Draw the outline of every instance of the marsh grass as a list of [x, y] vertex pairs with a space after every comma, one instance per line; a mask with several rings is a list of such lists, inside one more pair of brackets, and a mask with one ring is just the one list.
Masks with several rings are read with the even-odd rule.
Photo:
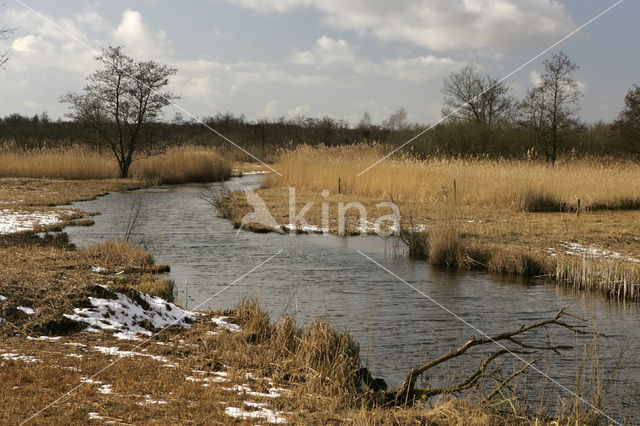
[[145, 274], [140, 277], [136, 277], [132, 279], [118, 280], [114, 282], [111, 286], [116, 292], [129, 293], [135, 291], [152, 295], [171, 302], [175, 301], [174, 295], [175, 285], [174, 281], [169, 279], [158, 279], [154, 276], [150, 274]]
[[317, 147], [301, 146], [291, 151], [284, 152], [274, 167], [284, 175], [271, 174], [270, 185], [304, 187], [319, 192], [325, 189], [337, 192], [339, 179], [342, 194], [374, 198], [431, 202], [439, 201], [444, 193], [453, 198], [453, 182], [456, 181], [455, 199], [460, 206], [488, 206], [528, 211], [574, 211], [580, 198], [583, 210], [622, 209], [636, 209], [640, 207], [637, 184], [640, 180], [640, 164], [623, 160], [615, 161], [596, 159], [569, 159], [552, 167], [544, 163], [520, 160], [492, 160], [481, 158], [458, 159], [454, 158], [418, 160], [408, 154], [392, 156], [359, 176], [362, 171], [383, 157], [390, 149], [381, 145], [366, 145], [362, 144], [339, 147]]
[[207, 150], [200, 148], [187, 148], [172, 149], [162, 154], [139, 160], [132, 165], [131, 176], [136, 179], [147, 180], [157, 183], [173, 184], [191, 182], [212, 182], [225, 180], [231, 176], [232, 164], [224, 158], [215, 150]]
[[[0, 177], [43, 178], [73, 180], [112, 179], [118, 177], [118, 167], [111, 152], [100, 152], [79, 147], [57, 149], [47, 148], [36, 150], [24, 150], [3, 148], [0, 152]], [[154, 155], [141, 153], [140, 158], [131, 165], [130, 176], [136, 179], [157, 183], [175, 183], [219, 181], [231, 176], [231, 163], [213, 149], [185, 146], [170, 149], [162, 154]]]
[[640, 300], [640, 264], [612, 259], [603, 260], [593, 256], [571, 256], [563, 255], [558, 257], [557, 263], [554, 270], [549, 270], [548, 273], [552, 274], [557, 282], [562, 283], [578, 290], [586, 290], [595, 291], [614, 299], [627, 300]]

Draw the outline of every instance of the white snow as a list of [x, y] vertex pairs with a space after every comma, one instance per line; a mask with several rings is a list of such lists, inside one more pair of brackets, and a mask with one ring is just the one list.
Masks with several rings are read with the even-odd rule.
[[11, 353], [4, 353], [0, 354], [0, 358], [7, 360], [18, 360], [30, 363], [42, 362], [42, 361], [32, 356], [25, 355], [21, 355], [13, 352]]
[[62, 336], [53, 337], [45, 336], [41, 336], [37, 338], [31, 337], [32, 336], [27, 336], [27, 339], [30, 340], [49, 341], [58, 341], [61, 337]]
[[66, 357], [80, 358], [80, 359], [84, 357], [80, 354], [70, 353], [69, 354], [65, 354]]
[[64, 316], [75, 321], [84, 322], [95, 329], [113, 330], [117, 337], [131, 340], [132, 336], [137, 333], [151, 336], [152, 332], [138, 324], [147, 321], [155, 328], [159, 329], [173, 325], [178, 325], [185, 328], [190, 326], [189, 322], [195, 319], [196, 313], [182, 309], [175, 305], [160, 298], [142, 293], [137, 294], [150, 305], [150, 309], [146, 310], [126, 295], [119, 293], [115, 293], [116, 299], [105, 299], [90, 297], [91, 308], [74, 308], [75, 314], [64, 314]]
[[91, 269], [93, 272], [100, 273], [105, 271], [105, 268], [98, 266], [92, 266]]
[[98, 388], [98, 392], [102, 394], [111, 394], [112, 392], [111, 384], [104, 384]]
[[271, 387], [268, 391], [268, 393], [259, 392], [253, 391], [246, 385], [237, 385], [230, 388], [224, 387], [221, 389], [228, 391], [236, 392], [239, 394], [244, 394], [253, 396], [258, 397], [273, 398], [280, 397], [282, 391], [288, 391], [287, 389]]
[[124, 332], [118, 332], [114, 333], [115, 337], [121, 340], [132, 340], [138, 341], [142, 340], [138, 337], [137, 337], [136, 333], [127, 331], [122, 331]]
[[101, 416], [96, 412], [88, 412], [89, 420], [102, 420], [105, 418]]
[[217, 326], [228, 330], [231, 332], [239, 332], [240, 330], [240, 326], [236, 324], [231, 323], [224, 321], [227, 317], [223, 316], [221, 317], [215, 317], [210, 320], [215, 323], [216, 323]]
[[[216, 377], [198, 377], [188, 376], [184, 378], [188, 381], [197, 382], [205, 382], [204, 385], [206, 387], [209, 385], [205, 383], [208, 382], [224, 382], [228, 381], [227, 377], [228, 373], [222, 371], [209, 373], [213, 375]], [[204, 375], [209, 374], [208, 372], [200, 370], [191, 370], [196, 374]]]
[[128, 357], [135, 357], [137, 356], [148, 357], [157, 361], [165, 363], [172, 366], [167, 358], [158, 355], [148, 354], [140, 352], [130, 351], [125, 351], [121, 350], [117, 347], [112, 347], [94, 346], [93, 349], [106, 355], [117, 356], [121, 358]]
[[0, 302], [3, 302], [7, 300], [7, 297], [6, 297], [2, 295], [0, 295]]
[[35, 312], [32, 308], [28, 307], [20, 306], [18, 306], [17, 309], [27, 314], [28, 315], [33, 315]]
[[138, 403], [139, 405], [150, 404], [164, 405], [167, 404], [167, 401], [161, 400], [155, 400], [151, 398], [151, 395], [145, 395], [145, 399], [144, 403]]
[[[622, 253], [615, 252], [593, 247], [586, 247], [580, 244], [566, 242], [558, 244], [558, 245], [565, 254], [573, 256], [586, 256], [612, 259], [636, 263], [640, 263], [640, 259], [620, 254]], [[557, 252], [554, 248], [550, 247], [546, 250], [553, 256], [557, 256]]]
[[256, 171], [243, 171], [238, 169], [234, 169], [231, 171], [237, 174], [240, 173], [243, 175], [249, 175], [266, 174], [271, 172], [269, 171], [258, 170]]
[[260, 403], [256, 402], [244, 401], [244, 404], [250, 407], [255, 408], [264, 408], [268, 407], [268, 403]]
[[14, 233], [33, 229], [38, 225], [44, 226], [53, 225], [61, 221], [58, 213], [32, 212], [22, 212], [5, 209], [0, 211], [0, 235]]
[[233, 418], [248, 419], [265, 419], [268, 423], [279, 424], [286, 423], [286, 419], [278, 415], [281, 413], [274, 413], [273, 411], [266, 408], [262, 408], [257, 411], [245, 411], [239, 408], [233, 407], [227, 407], [224, 413]]

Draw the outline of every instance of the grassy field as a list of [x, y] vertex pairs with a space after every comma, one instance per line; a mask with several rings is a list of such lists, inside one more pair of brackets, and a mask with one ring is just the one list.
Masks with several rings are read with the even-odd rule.
[[[283, 155], [274, 166], [284, 176], [270, 175], [264, 189], [257, 191], [278, 223], [285, 226], [289, 220], [289, 187], [296, 187], [296, 212], [307, 203], [314, 203], [305, 216], [309, 224], [322, 227], [322, 203], [328, 203], [330, 232], [337, 233], [338, 203], [359, 202], [364, 205], [371, 220], [390, 213], [389, 209], [378, 209], [377, 202], [392, 201], [399, 205], [402, 219], [402, 234], [410, 249], [411, 255], [446, 267], [490, 270], [495, 272], [547, 277], [580, 290], [593, 290], [614, 298], [638, 300], [640, 296], [640, 214], [638, 203], [640, 195], [640, 165], [625, 161], [567, 160], [552, 168], [544, 163], [523, 161], [464, 160], [460, 159], [418, 161], [408, 156], [388, 159], [358, 177], [358, 173], [379, 159], [385, 151], [379, 146], [301, 148]], [[250, 209], [243, 194], [230, 194], [228, 215], [237, 225]], [[358, 233], [360, 225], [359, 213], [355, 208], [346, 212], [347, 233]], [[329, 196], [321, 196], [324, 189], [329, 191]]]
[[[118, 177], [118, 169], [113, 153], [106, 151], [100, 153], [82, 148], [73, 149], [44, 149], [36, 151], [26, 151], [6, 150], [0, 151], [0, 177], [25, 178], [42, 178], [71, 180], [112, 179]], [[163, 153], [155, 155], [141, 154], [139, 159], [132, 164], [129, 176], [133, 179], [147, 181], [154, 183], [174, 183], [219, 181], [228, 178], [231, 173], [231, 163], [215, 150], [188, 146], [170, 149]]]

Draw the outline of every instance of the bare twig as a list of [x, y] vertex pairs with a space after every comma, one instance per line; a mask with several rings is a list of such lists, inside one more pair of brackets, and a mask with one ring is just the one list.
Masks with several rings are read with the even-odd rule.
[[200, 198], [210, 204], [219, 216], [227, 219], [231, 219], [232, 213], [231, 208], [226, 202], [231, 191], [229, 189], [223, 182], [212, 186], [205, 192], [200, 193]]
[[[415, 389], [415, 381], [428, 370], [447, 361], [463, 355], [473, 347], [501, 341], [508, 341], [525, 350], [558, 352], [562, 349], [567, 349], [571, 347], [567, 345], [555, 345], [551, 344], [541, 345], [527, 343], [514, 337], [535, 329], [543, 329], [549, 338], [547, 326], [555, 325], [577, 333], [586, 334], [585, 330], [580, 330], [578, 326], [567, 323], [561, 320], [564, 316], [568, 316], [585, 321], [584, 319], [565, 313], [567, 305], [556, 313], [552, 318], [521, 326], [520, 328], [493, 336], [473, 337], [457, 349], [427, 362], [411, 371], [405, 380], [400, 390], [390, 392], [393, 400], [397, 403], [405, 404], [416, 399], [427, 399], [438, 394], [455, 393], [475, 385], [481, 377], [486, 376], [487, 366], [494, 360], [505, 353], [531, 353], [533, 352], [511, 351], [504, 348], [484, 358], [477, 370], [462, 382], [452, 386], [440, 388]], [[529, 362], [502, 381], [490, 395], [492, 397], [511, 380], [526, 371], [534, 362]]]

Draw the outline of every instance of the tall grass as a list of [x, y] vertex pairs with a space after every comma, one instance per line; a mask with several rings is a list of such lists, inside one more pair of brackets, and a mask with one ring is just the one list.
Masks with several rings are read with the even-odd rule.
[[77, 148], [28, 150], [0, 150], [0, 177], [50, 178], [74, 180], [105, 179], [117, 177], [117, 165], [112, 155], [106, 154], [102, 155], [94, 151], [75, 147]]
[[131, 176], [137, 179], [146, 180], [156, 180], [163, 183], [205, 182], [220, 181], [230, 177], [232, 164], [215, 151], [196, 148], [176, 148], [159, 155], [139, 160], [132, 165]]
[[[0, 149], [0, 177], [46, 178], [76, 180], [99, 179], [110, 179], [118, 177], [118, 165], [112, 153], [106, 151], [101, 153], [81, 147], [31, 150]], [[145, 157], [146, 153], [141, 153], [141, 158], [133, 163], [130, 170], [130, 177], [157, 183], [175, 183], [217, 181], [230, 177], [232, 165], [215, 150], [188, 146], [170, 149], [163, 154]]]
[[390, 150], [378, 145], [366, 145], [362, 144], [340, 147], [316, 147], [302, 146], [283, 154], [275, 166], [284, 176], [272, 175], [270, 183], [274, 185], [300, 186], [319, 191], [326, 189], [337, 193], [339, 178], [341, 192], [345, 194], [400, 201], [408, 200], [422, 202], [442, 200], [443, 196], [454, 198], [452, 181], [456, 181], [456, 200], [461, 205], [480, 205], [530, 211], [548, 211], [575, 210], [579, 198], [583, 209], [625, 209], [640, 208], [640, 196], [638, 184], [640, 180], [640, 165], [629, 161], [607, 162], [586, 159], [562, 161], [553, 168], [545, 163], [520, 160], [448, 159], [435, 158], [422, 161], [407, 155], [388, 158], [361, 175], [356, 175], [383, 157]]

